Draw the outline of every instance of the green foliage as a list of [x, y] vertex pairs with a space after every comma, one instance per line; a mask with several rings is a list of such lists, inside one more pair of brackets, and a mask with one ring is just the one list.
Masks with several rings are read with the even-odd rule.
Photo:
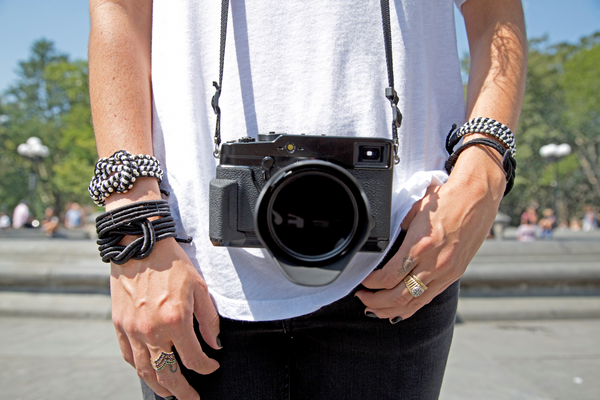
[[539, 148], [549, 143], [569, 143], [574, 153], [558, 162], [559, 200], [557, 214], [562, 221], [574, 217], [581, 217], [583, 206], [587, 204], [600, 205], [600, 146], [600, 54], [600, 32], [581, 40], [577, 45], [565, 44], [549, 45], [545, 38], [530, 41], [526, 92], [517, 135], [518, 150], [517, 157], [518, 166], [516, 182], [512, 194], [503, 200], [501, 209], [512, 216], [513, 223], [517, 223], [521, 212], [530, 204], [537, 203], [542, 208], [553, 208], [554, 192], [552, 185], [556, 178], [557, 165], [552, 161], [543, 159], [539, 154]]
[[[93, 171], [96, 153], [91, 117], [88, 89], [88, 70], [86, 61], [70, 61], [67, 55], [57, 52], [52, 42], [42, 39], [32, 45], [30, 59], [19, 63], [18, 80], [0, 97], [0, 132], [0, 203], [11, 209], [22, 199], [33, 199], [30, 207], [36, 216], [41, 217], [45, 207], [52, 206], [61, 211], [69, 200], [91, 205], [86, 188]], [[16, 151], [18, 144], [25, 143], [30, 136], [38, 136], [51, 152], [46, 159], [31, 160], [19, 155]], [[28, 183], [32, 172], [37, 176], [36, 191], [32, 197]]]

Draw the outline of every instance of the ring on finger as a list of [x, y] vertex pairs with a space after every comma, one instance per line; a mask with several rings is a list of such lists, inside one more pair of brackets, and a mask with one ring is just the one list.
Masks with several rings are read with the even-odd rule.
[[168, 365], [171, 365], [176, 363], [177, 362], [175, 357], [174, 352], [162, 352], [156, 360], [151, 360], [151, 363], [153, 367], [156, 371], [160, 371]]
[[403, 280], [410, 294], [415, 298], [421, 296], [428, 287], [419, 279], [412, 273], [409, 273]]

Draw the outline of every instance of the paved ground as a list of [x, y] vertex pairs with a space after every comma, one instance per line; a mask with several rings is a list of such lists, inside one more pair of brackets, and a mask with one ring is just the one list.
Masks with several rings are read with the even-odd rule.
[[[459, 319], [440, 400], [600, 400], [600, 231], [592, 234], [557, 233], [554, 241], [527, 243], [511, 241], [487, 241], [467, 270], [459, 303]], [[95, 244], [88, 240], [0, 237], [0, 366], [0, 399], [43, 400], [81, 399], [142, 400], [136, 372], [122, 360], [110, 318], [110, 299], [108, 295], [109, 267], [99, 261]]]
[[567, 321], [555, 320], [551, 321], [518, 321], [464, 323], [457, 326], [440, 400], [600, 400], [600, 320], [583, 320]]
[[[461, 323], [457, 327], [440, 400], [596, 400], [600, 398], [600, 320], [491, 322]], [[0, 371], [0, 399], [25, 400], [78, 400], [82, 399], [141, 400], [141, 393], [135, 371], [121, 359], [111, 322], [106, 320], [23, 318], [17, 317], [0, 317], [0, 362], [5, 366]]]

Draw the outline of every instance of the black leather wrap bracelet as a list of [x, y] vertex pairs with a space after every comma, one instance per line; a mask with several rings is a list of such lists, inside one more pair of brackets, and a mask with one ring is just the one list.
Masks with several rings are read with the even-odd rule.
[[[97, 242], [102, 260], [107, 263], [112, 262], [118, 265], [124, 264], [131, 259], [142, 259], [148, 257], [152, 252], [157, 241], [172, 237], [179, 242], [190, 243], [193, 238], [181, 239], [176, 237], [176, 229], [175, 222], [171, 215], [167, 200], [155, 200], [134, 203], [104, 213], [96, 218], [96, 228], [98, 235]], [[126, 246], [117, 244], [126, 236], [139, 236]], [[148, 218], [159, 217], [151, 222]]]

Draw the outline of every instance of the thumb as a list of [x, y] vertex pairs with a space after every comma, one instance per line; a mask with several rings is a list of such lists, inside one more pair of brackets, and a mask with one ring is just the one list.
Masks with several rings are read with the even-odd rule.
[[205, 285], [200, 286], [202, 287], [197, 288], [194, 294], [194, 314], [199, 324], [200, 333], [205, 342], [214, 349], [218, 349], [222, 348], [220, 341], [218, 338], [220, 331], [220, 325], [219, 316], [212, 300]]

